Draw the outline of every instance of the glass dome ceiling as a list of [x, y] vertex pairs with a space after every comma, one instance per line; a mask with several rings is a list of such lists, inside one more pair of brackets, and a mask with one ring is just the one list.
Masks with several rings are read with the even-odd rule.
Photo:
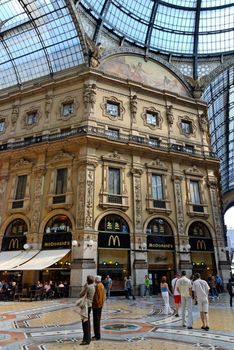
[[48, 75], [52, 76], [56, 72], [66, 69], [84, 62], [83, 54], [77, 30], [74, 21], [74, 16], [72, 16], [66, 0], [39, 0], [35, 1], [31, 0], [0, 0], [0, 77], [0, 89], [15, 85], [21, 85], [25, 82], [32, 79]]
[[199, 56], [216, 55], [222, 53], [231, 53], [234, 49], [234, 2], [230, 0], [133, 0], [123, 1], [119, 0], [79, 0], [78, 2], [97, 19], [98, 23], [97, 29], [95, 35], [98, 36], [98, 31], [103, 25], [112, 32], [125, 39], [138, 45], [157, 52], [168, 53], [181, 56]]

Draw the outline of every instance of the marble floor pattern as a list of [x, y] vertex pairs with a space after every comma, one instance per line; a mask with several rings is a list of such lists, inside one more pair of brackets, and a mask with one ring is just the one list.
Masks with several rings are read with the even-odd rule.
[[76, 312], [75, 299], [58, 299], [46, 301], [20, 302], [0, 302], [0, 350], [69, 350], [78, 349], [101, 350], [152, 350], [234, 350], [234, 307], [230, 309], [228, 295], [223, 293], [218, 300], [210, 304], [210, 331], [201, 331], [201, 323], [197, 306], [193, 306], [194, 325], [191, 330], [182, 327], [181, 318], [173, 315], [165, 316], [162, 312], [163, 305], [161, 296], [142, 298], [138, 297], [134, 300], [128, 300], [123, 297], [111, 297], [105, 304], [102, 316], [102, 339], [84, 347], [79, 345], [82, 339], [82, 328], [79, 314]]

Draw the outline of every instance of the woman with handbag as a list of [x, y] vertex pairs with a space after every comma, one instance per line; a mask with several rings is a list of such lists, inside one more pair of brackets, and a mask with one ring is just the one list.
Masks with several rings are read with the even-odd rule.
[[83, 331], [83, 339], [80, 345], [86, 345], [90, 344], [91, 340], [91, 335], [90, 316], [92, 305], [93, 297], [95, 292], [94, 279], [94, 277], [89, 275], [88, 277], [87, 275], [87, 282], [82, 289], [80, 294], [80, 298], [77, 302], [77, 306], [79, 306], [81, 310], [82, 325]]

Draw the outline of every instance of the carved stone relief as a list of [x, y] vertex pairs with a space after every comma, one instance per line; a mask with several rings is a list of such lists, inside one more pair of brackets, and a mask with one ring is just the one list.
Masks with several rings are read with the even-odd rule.
[[134, 95], [130, 97], [130, 107], [131, 117], [133, 122], [136, 122], [137, 105], [137, 95]]
[[35, 187], [34, 188], [34, 194], [32, 210], [31, 225], [31, 233], [37, 233], [39, 232], [39, 228], [41, 211], [41, 200], [43, 191], [44, 177], [46, 170], [44, 166], [39, 166], [35, 168], [33, 172], [34, 174]]
[[173, 107], [174, 106], [170, 105], [166, 107], [166, 112], [167, 120], [169, 125], [172, 126], [174, 121], [173, 108]]
[[141, 176], [143, 172], [142, 169], [132, 169], [131, 171], [133, 175], [134, 196], [135, 206], [135, 226], [137, 230], [143, 229], [142, 228], [142, 206], [141, 187]]
[[83, 102], [86, 110], [88, 110], [91, 112], [93, 112], [94, 106], [96, 102], [96, 84], [84, 84], [83, 98]]
[[178, 235], [181, 236], [185, 235], [184, 222], [184, 214], [182, 196], [181, 187], [181, 183], [182, 177], [180, 176], [173, 176], [172, 179], [174, 182], [174, 188], [176, 201], [175, 199], [176, 208], [177, 220]]

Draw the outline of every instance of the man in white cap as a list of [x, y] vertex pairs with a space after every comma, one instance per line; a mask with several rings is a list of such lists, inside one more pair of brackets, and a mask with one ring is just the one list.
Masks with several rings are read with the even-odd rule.
[[96, 286], [95, 287], [95, 291], [92, 304], [93, 314], [93, 323], [94, 335], [91, 340], [100, 340], [101, 337], [100, 332], [100, 325], [102, 309], [103, 306], [105, 301], [105, 289], [101, 281], [101, 276], [96, 276], [95, 279]]

